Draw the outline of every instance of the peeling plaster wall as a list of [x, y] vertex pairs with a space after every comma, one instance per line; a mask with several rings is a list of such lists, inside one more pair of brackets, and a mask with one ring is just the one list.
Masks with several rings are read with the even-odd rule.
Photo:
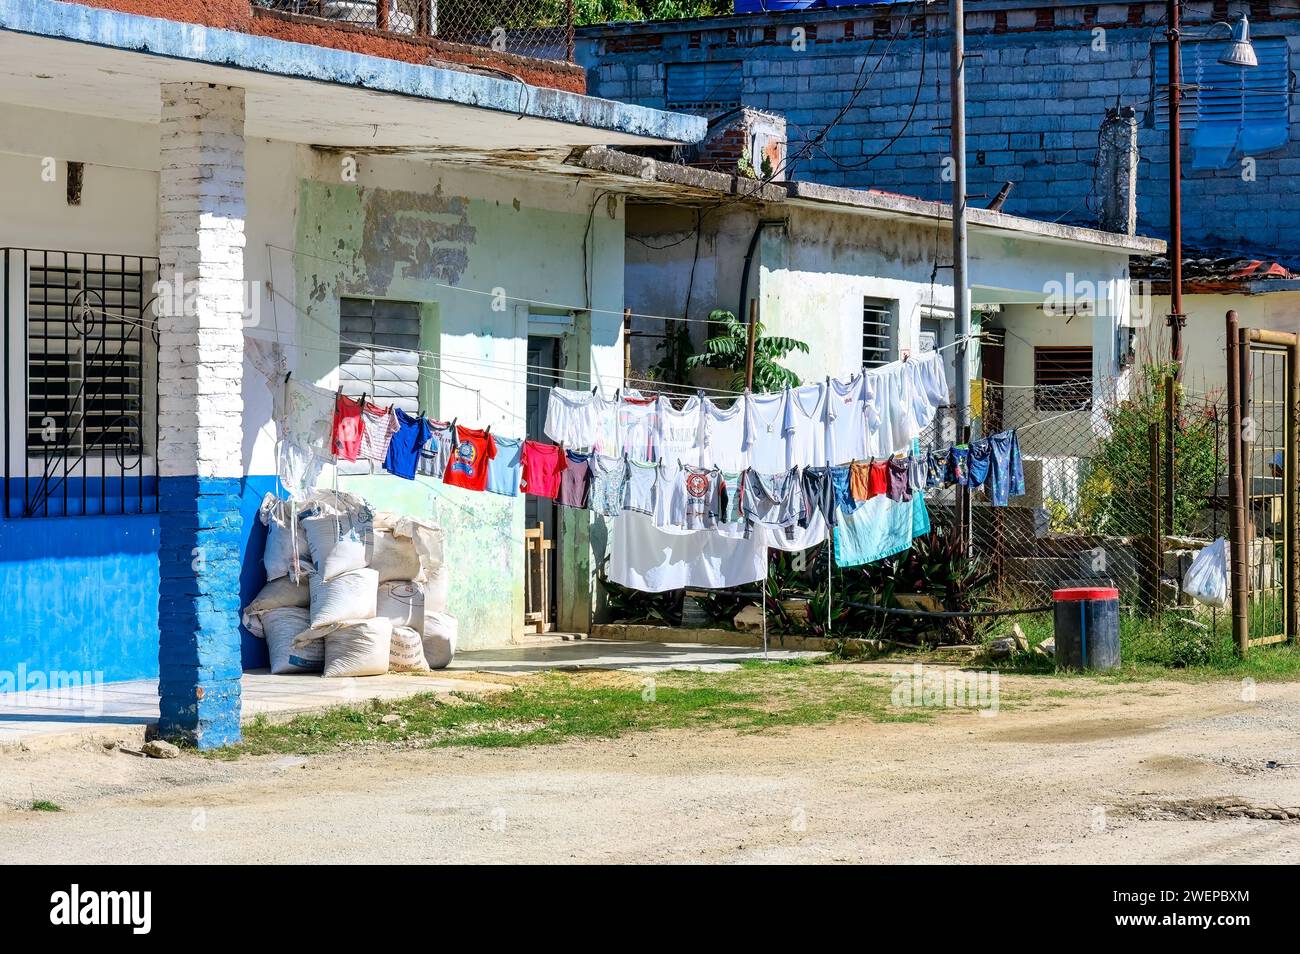
[[[593, 304], [609, 312], [578, 316], [577, 331], [565, 345], [567, 367], [581, 387], [593, 371], [612, 389], [621, 379], [622, 209], [587, 189], [389, 158], [361, 159], [355, 183], [341, 181], [339, 156], [319, 152], [300, 183], [296, 267], [299, 343], [295, 356], [299, 374], [331, 389], [337, 385], [338, 298], [356, 296], [423, 302], [441, 357], [428, 361], [423, 376], [436, 400], [426, 413], [473, 426], [489, 426], [503, 436], [524, 436], [527, 305], [518, 308], [517, 298], [576, 306], [585, 303], [582, 242], [593, 201], [590, 271]], [[501, 646], [522, 633], [524, 568], [523, 499], [467, 492], [422, 477], [410, 482], [382, 474], [339, 477], [339, 486], [361, 493], [380, 508], [433, 518], [448, 530], [448, 552], [453, 562], [450, 611], [458, 617], [464, 648]], [[560, 628], [586, 631], [592, 604], [592, 571], [587, 514], [565, 515], [559, 559]]]

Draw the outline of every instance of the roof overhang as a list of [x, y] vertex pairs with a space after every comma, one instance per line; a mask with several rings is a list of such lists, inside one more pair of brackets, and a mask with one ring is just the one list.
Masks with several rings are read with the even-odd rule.
[[705, 119], [546, 88], [464, 70], [413, 64], [339, 50], [49, 0], [0, 0], [0, 102], [141, 123], [157, 123], [159, 112], [159, 83], [208, 82], [245, 88], [247, 135], [330, 147], [491, 153], [506, 150], [561, 150], [584, 145], [656, 145], [698, 141], [705, 134]]
[[[946, 228], [952, 219], [952, 205], [899, 195], [799, 181], [770, 183], [625, 153], [614, 149], [592, 148], [570, 156], [569, 163], [600, 177], [603, 185], [642, 197], [713, 204], [723, 199], [776, 203], [891, 219], [904, 219]], [[967, 208], [969, 231], [1039, 243], [1087, 247], [1100, 251], [1110, 251], [1127, 256], [1163, 253], [1167, 243], [1158, 239], [1116, 233], [1013, 216], [984, 209]]]

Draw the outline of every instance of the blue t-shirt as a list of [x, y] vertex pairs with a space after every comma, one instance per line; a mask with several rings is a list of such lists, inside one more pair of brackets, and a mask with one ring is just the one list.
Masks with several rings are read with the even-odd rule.
[[494, 436], [497, 448], [497, 455], [488, 461], [488, 476], [486, 490], [491, 493], [509, 496], [516, 496], [520, 493], [522, 439]]
[[395, 411], [399, 425], [398, 429], [392, 436], [384, 462], [385, 469], [390, 473], [409, 480], [414, 479], [419, 459], [419, 451], [430, 436], [431, 426], [425, 417], [414, 418], [398, 407]]

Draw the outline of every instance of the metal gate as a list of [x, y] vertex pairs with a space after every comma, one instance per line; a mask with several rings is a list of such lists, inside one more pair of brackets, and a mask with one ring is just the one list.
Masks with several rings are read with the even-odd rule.
[[1300, 348], [1295, 334], [1239, 327], [1235, 311], [1227, 314], [1230, 533], [1233, 634], [1240, 654], [1253, 647], [1293, 641], [1297, 634], [1297, 597], [1300, 593], [1300, 568], [1296, 548], [1297, 462], [1300, 385], [1297, 364]]

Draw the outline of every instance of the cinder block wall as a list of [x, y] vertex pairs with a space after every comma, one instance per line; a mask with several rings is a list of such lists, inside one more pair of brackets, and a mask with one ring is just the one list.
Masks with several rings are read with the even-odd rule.
[[[949, 148], [949, 37], [946, 10], [901, 4], [584, 28], [579, 32], [578, 59], [586, 66], [591, 94], [664, 108], [681, 108], [666, 97], [667, 64], [695, 62], [736, 63], [736, 90], [743, 104], [784, 114], [789, 124], [791, 178], [899, 192], [931, 199], [950, 199], [950, 185], [941, 178]], [[1163, 4], [1038, 4], [1008, 0], [968, 0], [967, 8], [969, 188], [977, 205], [992, 199], [1007, 179], [1016, 183], [1005, 212], [1079, 224], [1095, 224], [1102, 182], [1093, 183], [1098, 133], [1107, 106], [1135, 106], [1140, 122], [1139, 231], [1157, 236], [1167, 234], [1167, 131], [1155, 125], [1152, 47], [1163, 44]], [[1190, 169], [1189, 133], [1184, 133], [1184, 228], [1187, 241], [1300, 260], [1300, 149], [1294, 127], [1300, 108], [1291, 97], [1291, 139], [1279, 149], [1255, 155], [1255, 181], [1244, 181], [1238, 160], [1223, 169]], [[1188, 3], [1186, 33], [1202, 32], [1213, 22], [1248, 13], [1254, 38], [1286, 37], [1292, 69], [1300, 62], [1300, 3]], [[807, 141], [836, 119], [857, 84], [863, 89], [823, 143], [809, 148]], [[731, 81], [718, 79], [713, 95], [724, 100]]]

